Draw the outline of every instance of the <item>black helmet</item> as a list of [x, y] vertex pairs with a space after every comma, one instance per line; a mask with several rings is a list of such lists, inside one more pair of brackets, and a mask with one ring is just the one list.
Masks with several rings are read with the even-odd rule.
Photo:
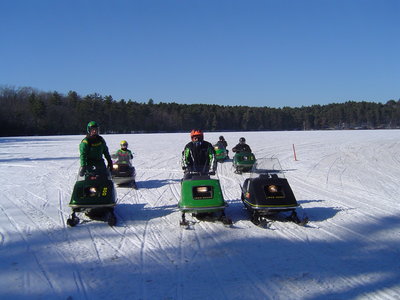
[[220, 136], [219, 139], [220, 141], [224, 141], [225, 140], [223, 136]]
[[239, 143], [244, 144], [246, 141], [244, 137], [242, 137], [239, 139]]

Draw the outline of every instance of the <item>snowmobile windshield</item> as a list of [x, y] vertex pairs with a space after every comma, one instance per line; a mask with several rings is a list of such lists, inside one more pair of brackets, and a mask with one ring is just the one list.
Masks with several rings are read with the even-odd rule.
[[252, 168], [250, 177], [253, 178], [259, 177], [259, 175], [266, 174], [272, 175], [275, 174], [279, 177], [283, 178], [285, 177], [280, 163], [278, 159], [279, 158], [257, 158], [256, 162]]

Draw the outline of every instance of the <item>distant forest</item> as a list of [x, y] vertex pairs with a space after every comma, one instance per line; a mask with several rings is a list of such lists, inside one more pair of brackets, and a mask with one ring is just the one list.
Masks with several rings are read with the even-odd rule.
[[351, 102], [295, 107], [272, 108], [268, 107], [230, 106], [198, 104], [156, 103], [151, 99], [146, 103], [140, 103], [130, 100], [114, 100], [112, 96], [102, 96], [96, 93], [82, 97], [72, 90], [66, 95], [56, 92], [42, 92], [29, 87], [17, 88], [1, 87], [0, 92], [0, 136], [49, 135], [74, 134], [83, 134], [87, 123], [93, 119], [100, 124], [102, 133], [166, 132], [187, 132], [194, 128], [198, 128], [207, 131], [257, 131], [302, 130], [352, 129], [369, 129], [400, 128], [400, 100], [388, 100], [385, 104], [369, 102]]

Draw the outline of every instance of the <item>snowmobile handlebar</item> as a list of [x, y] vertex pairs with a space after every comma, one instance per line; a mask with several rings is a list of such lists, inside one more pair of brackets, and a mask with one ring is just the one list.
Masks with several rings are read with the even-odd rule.
[[211, 170], [207, 172], [192, 171], [188, 171], [186, 168], [184, 173], [192, 175], [200, 175], [198, 176], [207, 175], [216, 175], [216, 172], [212, 170]]

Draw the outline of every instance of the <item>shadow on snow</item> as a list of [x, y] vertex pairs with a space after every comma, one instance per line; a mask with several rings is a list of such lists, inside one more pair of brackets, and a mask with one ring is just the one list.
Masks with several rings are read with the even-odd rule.
[[[184, 298], [189, 295], [191, 299], [203, 299], [212, 290], [212, 298], [237, 299], [349, 299], [360, 298], [390, 289], [393, 293], [399, 290], [400, 275], [399, 240], [390, 240], [371, 249], [371, 243], [355, 235], [344, 236], [340, 239], [314, 240], [297, 238], [289, 239], [269, 230], [261, 237], [230, 238], [228, 229], [218, 231], [209, 224], [209, 230], [196, 229], [191, 231], [185, 231], [178, 226], [164, 229], [169, 232], [175, 230], [177, 240], [169, 240], [161, 228], [151, 233], [147, 226], [129, 227], [121, 234], [106, 226], [85, 226], [74, 228], [62, 228], [50, 231], [40, 230], [32, 232], [14, 242], [4, 242], [1, 248], [0, 277], [14, 278], [15, 286], [5, 286], [0, 282], [0, 297], [6, 299], [40, 298], [65, 299], [127, 298], [134, 299], [151, 299], [158, 298], [171, 299]], [[377, 235], [386, 230], [400, 230], [400, 217], [385, 217], [373, 224], [360, 224], [355, 230]], [[128, 213], [135, 214], [136, 206], [121, 206]], [[156, 244], [147, 240], [154, 235], [159, 236]], [[315, 229], [304, 228], [296, 234], [304, 234]], [[163, 215], [160, 209], [147, 219]]]

